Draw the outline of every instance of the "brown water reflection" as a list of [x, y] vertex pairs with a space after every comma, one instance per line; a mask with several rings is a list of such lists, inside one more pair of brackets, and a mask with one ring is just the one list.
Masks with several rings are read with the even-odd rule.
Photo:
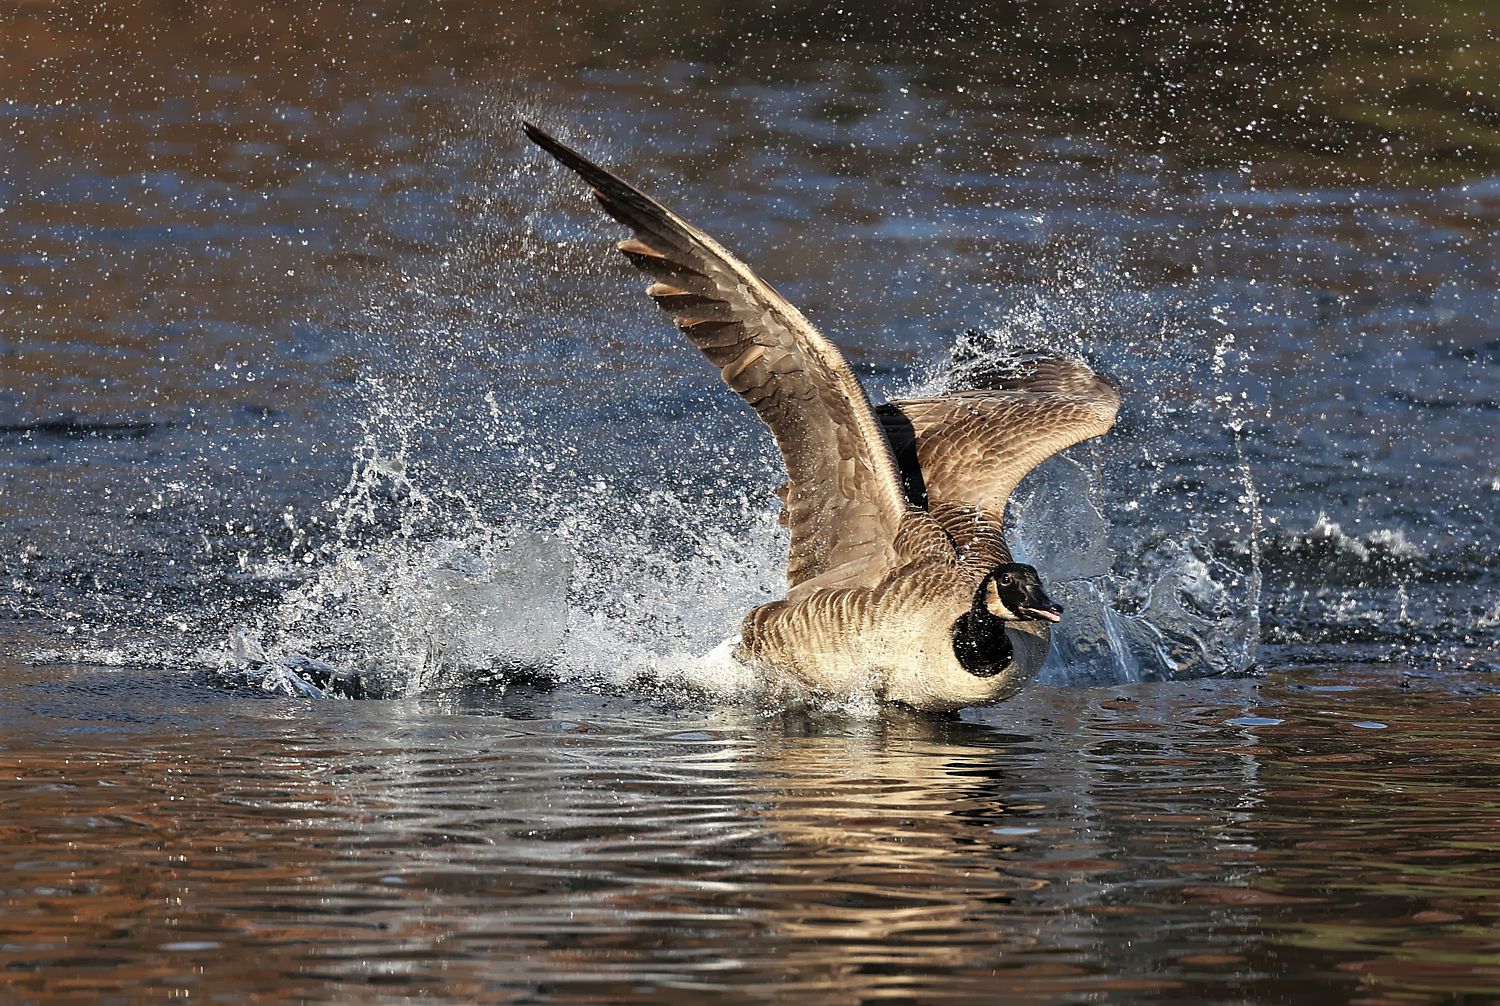
[[691, 1001], [709, 990], [733, 1001], [861, 1002], [869, 999], [1075, 1001], [1081, 996], [1178, 1002], [1299, 1001], [1315, 993], [1358, 1002], [1480, 1001], [1496, 987], [1500, 926], [1500, 698], [1486, 682], [1412, 680], [1407, 688], [1344, 673], [1286, 673], [1263, 681], [1085, 691], [1040, 689], [971, 723], [904, 718], [834, 723], [734, 709], [664, 713], [620, 700], [521, 692], [410, 703], [260, 703], [117, 674], [57, 667], [8, 672], [0, 771], [0, 997], [17, 1002], [120, 1001], [165, 994], [317, 1001]]
[[[816, 81], [826, 61], [870, 67], [914, 62], [924, 86], [990, 102], [1000, 111], [1041, 108], [1047, 130], [1061, 124], [1085, 125], [1107, 142], [1186, 152], [1190, 159], [1220, 164], [1277, 150], [1293, 172], [1334, 172], [1343, 179], [1400, 172], [1409, 179], [1449, 179], [1493, 171], [1500, 163], [1494, 72], [1500, 53], [1493, 5], [1471, 0], [1424, 0], [1385, 10], [1348, 2], [1231, 5], [1190, 0], [1169, 5], [1074, 1], [1038, 9], [1025, 4], [966, 10], [920, 0], [892, 7], [848, 8], [831, 17], [823, 5], [797, 0], [772, 6], [671, 2], [641, 8], [621, 0], [597, 0], [585, 5], [538, 0], [502, 4], [397, 0], [314, 6], [270, 0], [255, 5], [157, 0], [130, 4], [12, 3], [7, 26], [14, 54], [0, 69], [13, 96], [56, 95], [62, 82], [84, 85], [79, 94], [113, 99], [129, 89], [165, 100], [182, 91], [182, 71], [193, 85], [222, 88], [222, 74], [245, 74], [232, 90], [270, 100], [304, 100], [313, 81], [432, 83], [436, 79], [489, 79], [513, 96], [561, 86], [592, 69], [628, 70], [618, 86], [642, 88], [670, 62], [686, 60], [760, 82]], [[826, 104], [830, 120], [859, 118], [863, 104], [857, 91]], [[265, 170], [294, 170], [289, 161], [246, 154]], [[308, 132], [309, 157], [326, 152], [314, 132]]]

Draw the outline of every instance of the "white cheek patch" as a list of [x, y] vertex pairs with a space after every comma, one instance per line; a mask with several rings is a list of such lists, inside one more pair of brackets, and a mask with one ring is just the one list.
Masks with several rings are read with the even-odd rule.
[[986, 585], [985, 600], [985, 606], [992, 615], [1003, 618], [1013, 619], [1014, 615], [1000, 600], [995, 582], [991, 581]]

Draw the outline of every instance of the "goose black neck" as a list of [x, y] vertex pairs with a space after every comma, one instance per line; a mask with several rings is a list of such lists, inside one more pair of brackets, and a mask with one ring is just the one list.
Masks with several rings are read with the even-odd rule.
[[964, 670], [977, 677], [990, 677], [1000, 673], [1010, 666], [1013, 656], [1013, 646], [1005, 633], [1005, 622], [980, 606], [958, 617], [952, 627], [952, 634], [955, 657]]

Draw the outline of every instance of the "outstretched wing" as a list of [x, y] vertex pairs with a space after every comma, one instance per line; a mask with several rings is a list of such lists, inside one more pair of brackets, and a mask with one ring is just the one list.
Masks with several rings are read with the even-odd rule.
[[893, 542], [908, 506], [886, 438], [863, 389], [838, 349], [812, 326], [801, 313], [716, 242], [649, 197], [529, 123], [523, 124], [527, 137], [589, 183], [606, 212], [632, 230], [634, 236], [617, 246], [633, 264], [656, 280], [646, 291], [720, 370], [725, 381], [770, 427], [790, 477], [786, 506], [791, 537], [788, 576], [792, 586], [848, 566], [833, 578], [845, 583], [878, 579], [894, 560]]
[[[999, 530], [1009, 496], [1024, 476], [1046, 458], [1079, 442], [1103, 434], [1113, 426], [1121, 400], [1115, 385], [1077, 360], [1043, 353], [1012, 356], [986, 374], [986, 386], [937, 397], [895, 401], [878, 410], [912, 501], [927, 508], [964, 548], [967, 536], [961, 532], [961, 521], [971, 519]], [[990, 550], [1005, 549], [998, 537], [977, 530]]]

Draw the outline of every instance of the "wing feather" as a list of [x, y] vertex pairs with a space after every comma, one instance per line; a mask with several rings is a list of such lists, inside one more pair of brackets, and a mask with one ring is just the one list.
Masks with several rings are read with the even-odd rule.
[[1084, 440], [1101, 435], [1113, 427], [1121, 401], [1115, 384], [1075, 359], [1044, 354], [1013, 355], [987, 374], [986, 386], [935, 397], [894, 401], [877, 411], [901, 468], [907, 494], [916, 504], [925, 506], [953, 537], [961, 553], [979, 552], [998, 562], [1009, 558], [1000, 534], [1007, 500], [1022, 478], [1045, 459]]
[[896, 538], [910, 510], [887, 439], [863, 389], [840, 352], [786, 300], [723, 247], [654, 200], [529, 123], [523, 124], [526, 136], [591, 185], [607, 214], [631, 229], [633, 236], [618, 245], [620, 252], [654, 280], [646, 292], [673, 317], [681, 331], [720, 369], [724, 380], [769, 425], [787, 468], [790, 488], [786, 496], [786, 517], [792, 535], [787, 575], [793, 587], [818, 577], [819, 582], [872, 583], [896, 562]]

